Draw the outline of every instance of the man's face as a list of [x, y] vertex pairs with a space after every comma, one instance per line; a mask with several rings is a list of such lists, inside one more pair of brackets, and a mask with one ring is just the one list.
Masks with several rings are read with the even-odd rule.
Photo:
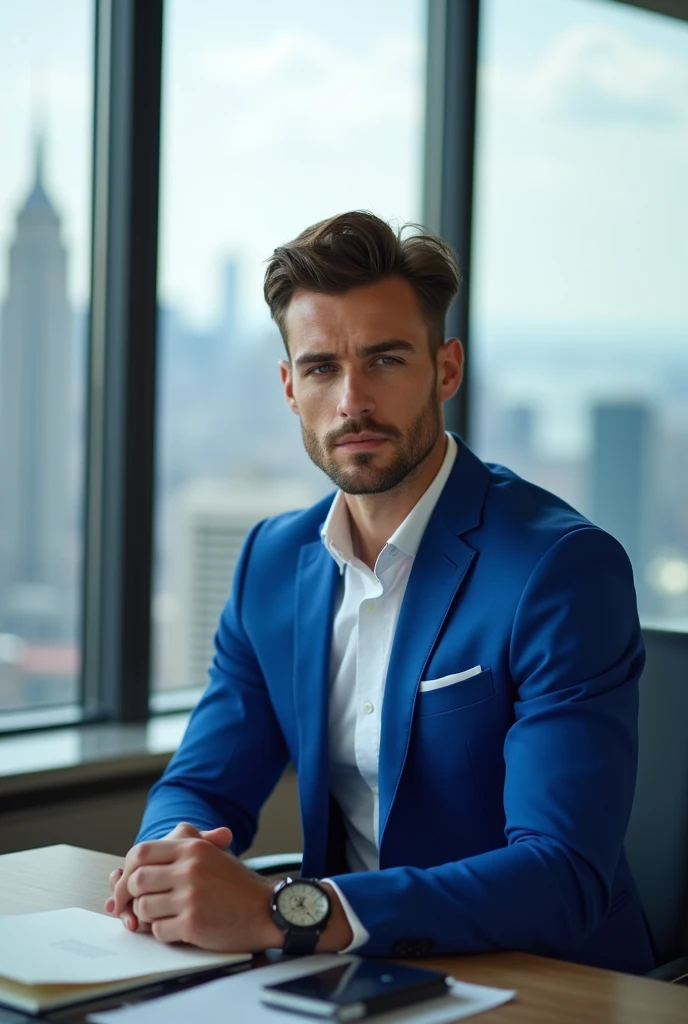
[[442, 347], [436, 355], [431, 354], [426, 324], [412, 286], [401, 277], [390, 278], [334, 296], [297, 290], [287, 310], [285, 323], [291, 360], [279, 363], [288, 404], [300, 417], [304, 445], [313, 462], [326, 473], [341, 490], [351, 494], [372, 494], [391, 490], [425, 461], [437, 442], [443, 428], [441, 403], [456, 392], [461, 380], [462, 354], [460, 343], [455, 340]]

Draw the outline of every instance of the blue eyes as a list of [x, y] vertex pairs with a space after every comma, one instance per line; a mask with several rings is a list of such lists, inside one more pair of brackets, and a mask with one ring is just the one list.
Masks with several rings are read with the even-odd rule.
[[[329, 375], [337, 367], [333, 364], [319, 364], [309, 370], [307, 375], [324, 376]], [[401, 364], [402, 360], [392, 356], [381, 355], [376, 360], [376, 364], [388, 367]]]

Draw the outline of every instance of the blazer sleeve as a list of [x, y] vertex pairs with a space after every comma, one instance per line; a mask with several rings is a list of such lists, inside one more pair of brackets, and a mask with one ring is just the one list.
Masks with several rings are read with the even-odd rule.
[[280, 777], [288, 759], [287, 748], [273, 709], [256, 654], [242, 623], [242, 602], [252, 549], [262, 524], [258, 524], [247, 537], [235, 570], [231, 597], [223, 610], [214, 642], [215, 650], [208, 686], [192, 714], [181, 744], [159, 781], [152, 787], [136, 842], [165, 836], [181, 821], [187, 821], [204, 830], [226, 824], [233, 832], [232, 850], [239, 855], [249, 847], [255, 834], [259, 811]]
[[526, 584], [515, 615], [510, 646], [510, 669], [515, 688], [515, 719], [506, 737], [504, 802], [507, 846], [430, 869], [395, 867], [380, 871], [339, 876], [335, 879], [371, 937], [360, 953], [389, 954], [400, 939], [421, 935], [433, 952], [473, 952], [506, 949], [565, 955], [579, 948], [601, 923], [610, 905], [610, 893], [630, 814], [637, 768], [638, 680], [645, 662], [631, 568], [625, 552], [612, 537], [593, 527], [583, 527], [560, 538], [539, 560]]

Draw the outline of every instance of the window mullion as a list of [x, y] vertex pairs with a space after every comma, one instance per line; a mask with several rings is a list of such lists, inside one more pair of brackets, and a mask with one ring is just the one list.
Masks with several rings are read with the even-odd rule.
[[102, 714], [120, 721], [144, 721], [148, 714], [154, 455], [158, 198], [162, 32], [162, 0], [98, 0], [96, 23], [96, 92], [95, 105], [92, 295], [89, 380], [86, 551], [84, 590], [84, 665], [82, 691], [86, 716]]

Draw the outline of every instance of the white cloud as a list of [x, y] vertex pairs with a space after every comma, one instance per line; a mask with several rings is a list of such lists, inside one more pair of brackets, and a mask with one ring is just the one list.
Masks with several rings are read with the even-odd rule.
[[216, 44], [208, 48], [204, 57], [205, 68], [209, 77], [219, 83], [244, 86], [253, 85], [261, 80], [267, 80], [288, 72], [291, 76], [313, 67], [323, 70], [323, 43], [303, 33], [292, 32], [273, 37], [260, 46], [240, 49]]
[[688, 70], [675, 54], [681, 51], [659, 47], [612, 27], [577, 24], [551, 38], [542, 55], [528, 66], [505, 62], [497, 51], [481, 82], [476, 185], [475, 254], [472, 270], [476, 310], [485, 315], [529, 322], [687, 324], [685, 274], [688, 207], [684, 200], [688, 167]]
[[388, 132], [405, 131], [422, 117], [421, 92], [417, 85], [422, 75], [423, 48], [421, 39], [398, 36], [388, 37], [377, 46], [354, 53], [338, 49], [324, 38], [303, 33], [280, 34], [254, 49], [235, 49], [217, 46], [211, 48], [202, 57], [206, 80], [210, 88], [221, 93], [226, 114], [222, 129], [238, 136], [244, 144], [274, 148], [278, 144], [331, 147], [337, 140], [342, 148], [346, 148], [348, 132], [359, 139], [368, 130]]
[[688, 68], [672, 54], [636, 41], [622, 31], [590, 24], [578, 24], [562, 33], [535, 64], [526, 69], [487, 67], [484, 73], [488, 99], [517, 119], [538, 117], [559, 122], [609, 126], [639, 123], [660, 127], [688, 119]]

